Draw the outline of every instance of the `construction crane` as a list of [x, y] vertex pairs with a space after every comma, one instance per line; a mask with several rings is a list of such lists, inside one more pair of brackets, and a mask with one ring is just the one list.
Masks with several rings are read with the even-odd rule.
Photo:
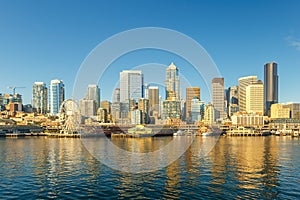
[[14, 96], [15, 94], [15, 90], [21, 88], [26, 88], [24, 87], [10, 86], [6, 88], [11, 89], [12, 89], [13, 93]]

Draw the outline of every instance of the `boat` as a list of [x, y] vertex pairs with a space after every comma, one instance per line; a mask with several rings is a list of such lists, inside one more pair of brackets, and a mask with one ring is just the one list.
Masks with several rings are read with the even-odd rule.
[[130, 137], [149, 137], [153, 136], [152, 131], [152, 129], [150, 128], [148, 128], [142, 125], [136, 125], [135, 127], [128, 129], [128, 131], [127, 135]]
[[185, 131], [179, 130], [177, 132], [173, 133], [173, 136], [184, 136], [185, 135], [184, 132]]

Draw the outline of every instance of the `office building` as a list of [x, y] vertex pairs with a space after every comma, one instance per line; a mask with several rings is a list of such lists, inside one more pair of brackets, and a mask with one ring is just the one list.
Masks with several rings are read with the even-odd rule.
[[209, 103], [205, 106], [204, 117], [204, 121], [203, 119], [204, 125], [208, 126], [212, 126], [214, 124], [215, 114], [215, 110], [214, 106], [210, 103]]
[[205, 104], [205, 103], [199, 99], [199, 98], [195, 96], [191, 101], [191, 110], [190, 114], [191, 116], [191, 120], [192, 122], [201, 121], [203, 118], [204, 120]]
[[[175, 63], [171, 63], [167, 69], [166, 70], [166, 78], [165, 82], [166, 86], [166, 99], [170, 98], [168, 97], [174, 97], [177, 101], [180, 100], [180, 86], [179, 73], [179, 69], [173, 64]], [[171, 95], [172, 93], [172, 96]]]
[[142, 124], [142, 111], [138, 109], [135, 109], [131, 111], [131, 124], [135, 125]]
[[47, 113], [48, 105], [48, 94], [46, 84], [43, 82], [35, 82], [33, 86], [32, 99], [32, 106], [34, 111], [41, 114], [45, 114]]
[[149, 97], [150, 115], [153, 116], [153, 112], [155, 111], [159, 112], [159, 88], [156, 86], [150, 86], [149, 89]]
[[99, 85], [88, 85], [88, 89], [87, 94], [85, 99], [90, 100], [94, 100], [96, 104], [97, 109], [99, 106], [100, 108], [100, 90], [98, 86]]
[[192, 101], [194, 98], [195, 97], [200, 100], [200, 87], [187, 87], [186, 90], [185, 112], [185, 117], [187, 121], [191, 119], [191, 105]]
[[81, 101], [80, 99], [80, 111], [82, 116], [87, 117], [91, 117], [96, 116], [97, 106], [96, 102], [95, 101], [95, 100], [86, 99], [82, 99]]
[[278, 103], [278, 81], [277, 63], [273, 62], [269, 63], [266, 63], [264, 66], [264, 89], [265, 107], [265, 114], [269, 116], [270, 116], [270, 108], [272, 104], [274, 104]]
[[214, 116], [216, 121], [217, 120], [225, 118], [224, 105], [224, 78], [214, 78], [212, 81], [212, 103], [214, 107], [215, 111]]
[[239, 98], [238, 96], [239, 110], [242, 112], [246, 112], [246, 90], [247, 86], [251, 85], [252, 84], [257, 83], [257, 76], [249, 76], [245, 77], [239, 78], [238, 83], [238, 88]]
[[56, 80], [51, 80], [50, 85], [49, 103], [50, 113], [52, 115], [57, 115], [59, 112], [60, 107], [64, 100], [65, 96], [65, 92], [64, 85], [62, 80], [54, 79]]
[[118, 102], [120, 102], [120, 88], [115, 88], [114, 91], [112, 101], [113, 103]]
[[144, 87], [144, 98], [149, 99], [149, 89], [150, 85], [149, 84], [145, 84]]
[[288, 118], [292, 117], [290, 115], [291, 112], [290, 107], [283, 104], [272, 104], [271, 107], [270, 111], [270, 115], [271, 119], [279, 119], [284, 118]]
[[246, 89], [246, 112], [249, 113], [258, 113], [262, 115], [264, 115], [264, 86], [262, 82], [261, 81], [257, 81], [259, 82], [247, 86]]
[[140, 70], [125, 70], [121, 72], [120, 73], [120, 101], [123, 102], [129, 102], [130, 99], [134, 99], [136, 101], [141, 98], [143, 97], [143, 78], [142, 71]]
[[239, 126], [254, 127], [258, 127], [262, 128], [264, 125], [264, 116], [260, 114], [254, 113], [236, 113], [231, 117], [232, 121], [232, 125], [235, 126]]
[[146, 124], [148, 124], [150, 122], [149, 113], [149, 99], [144, 98], [140, 98], [142, 99], [139, 99], [138, 104], [138, 110], [142, 111], [142, 119], [141, 123]]

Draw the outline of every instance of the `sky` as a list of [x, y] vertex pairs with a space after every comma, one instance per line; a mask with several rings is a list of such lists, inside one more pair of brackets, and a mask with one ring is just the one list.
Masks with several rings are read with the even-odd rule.
[[[239, 77], [254, 75], [263, 80], [263, 67], [265, 63], [274, 61], [278, 63], [279, 79], [279, 102], [300, 102], [300, 84], [297, 84], [300, 72], [300, 0], [246, 0], [242, 1], [236, 0], [219, 1], [209, 0], [204, 1], [200, 0], [181, 1], [177, 0], [151, 1], [125, 0], [118, 1], [112, 0], [102, 1], [91, 0], [87, 1], [83, 0], [0, 0], [0, 93], [10, 93], [8, 86], [21, 86], [26, 88], [15, 89], [22, 95], [25, 104], [31, 102], [32, 86], [35, 81], [43, 81], [49, 86], [50, 80], [58, 78], [64, 81], [66, 89], [66, 98], [72, 98], [74, 82], [81, 65], [93, 49], [99, 44], [114, 35], [127, 30], [145, 27], [160, 27], [175, 30], [192, 38], [204, 48], [213, 60], [225, 81], [225, 87], [236, 85]], [[201, 87], [201, 98], [206, 101], [210, 101], [207, 85], [189, 69], [187, 61], [171, 53], [154, 50], [146, 50], [138, 52], [133, 52], [123, 56], [114, 62], [99, 85], [101, 89], [101, 98], [110, 100], [113, 88], [118, 84], [120, 70], [135, 68], [146, 63], [158, 63], [166, 67], [173, 61], [192, 85]]]

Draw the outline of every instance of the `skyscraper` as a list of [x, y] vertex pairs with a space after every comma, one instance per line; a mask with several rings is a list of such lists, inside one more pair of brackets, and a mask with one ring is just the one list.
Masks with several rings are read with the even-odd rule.
[[259, 81], [256, 83], [251, 84], [246, 87], [246, 112], [249, 113], [258, 113], [262, 115], [264, 114], [264, 87], [262, 81]]
[[56, 80], [51, 80], [50, 85], [50, 96], [49, 101], [50, 113], [51, 115], [55, 115], [58, 114], [59, 110], [59, 109], [61, 105], [64, 100], [65, 96], [64, 85], [62, 80], [54, 79]]
[[47, 112], [48, 106], [48, 97], [46, 84], [43, 82], [35, 82], [33, 86], [32, 101], [32, 106], [35, 111], [36, 112], [41, 114], [45, 114]]
[[166, 88], [166, 99], [170, 97], [170, 93], [171, 94], [177, 99], [175, 100], [180, 100], [180, 90], [179, 73], [179, 69], [173, 64], [175, 63], [171, 63], [167, 69], [166, 70], [166, 82], [165, 80]]
[[149, 99], [149, 86], [150, 88], [149, 84], [145, 84], [144, 87], [144, 98]]
[[149, 101], [150, 111], [150, 115], [154, 114], [153, 113], [153, 111], [157, 111], [158, 113], [159, 109], [159, 88], [156, 86], [150, 86], [149, 89]]
[[125, 70], [121, 72], [120, 73], [120, 101], [123, 102], [129, 102], [130, 99], [134, 99], [136, 101], [141, 98], [143, 97], [143, 78], [142, 71], [140, 70]]
[[97, 106], [95, 100], [89, 99], [81, 99], [80, 102], [80, 107], [81, 115], [87, 117], [91, 117], [96, 115], [97, 108], [96, 108]]
[[198, 97], [196, 98], [200, 100], [200, 87], [187, 87], [186, 90], [186, 118], [188, 121], [191, 117], [191, 107], [192, 99], [194, 99], [194, 97]]
[[114, 90], [113, 97], [112, 103], [113, 101], [113, 103], [118, 102], [120, 102], [120, 88], [115, 88]]
[[214, 118], [215, 116], [215, 120], [224, 118], [225, 117], [224, 112], [224, 78], [214, 78], [212, 81], [212, 103], [214, 107], [215, 111]]
[[278, 78], [277, 67], [277, 63], [273, 62], [269, 63], [266, 63], [264, 66], [264, 89], [265, 107], [265, 114], [269, 116], [270, 116], [270, 108], [272, 104], [278, 103]]
[[100, 90], [98, 86], [99, 85], [88, 85], [88, 89], [86, 97], [87, 100], [94, 100], [96, 104], [97, 109], [99, 106], [100, 108]]
[[142, 123], [144, 124], [148, 124], [150, 120], [149, 115], [149, 99], [141, 98], [140, 100], [139, 98], [138, 105], [138, 109], [142, 111]]
[[239, 78], [238, 82], [239, 86], [238, 85], [239, 101], [239, 111], [244, 112], [246, 112], [246, 87], [252, 84], [257, 83], [257, 76], [249, 76], [245, 77]]

